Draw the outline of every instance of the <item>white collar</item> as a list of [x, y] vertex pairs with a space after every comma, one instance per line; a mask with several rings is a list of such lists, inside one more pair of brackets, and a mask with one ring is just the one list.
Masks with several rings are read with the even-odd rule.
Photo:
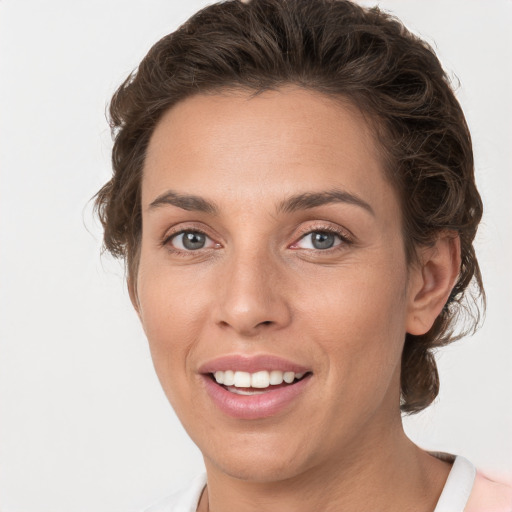
[[463, 512], [472, 490], [476, 475], [476, 469], [470, 461], [460, 456], [456, 456], [453, 465], [435, 509], [434, 512]]

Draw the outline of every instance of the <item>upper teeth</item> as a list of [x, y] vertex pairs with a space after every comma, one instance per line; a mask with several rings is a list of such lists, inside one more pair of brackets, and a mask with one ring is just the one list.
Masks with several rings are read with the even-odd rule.
[[305, 373], [284, 372], [278, 370], [268, 371], [260, 371], [253, 373], [238, 371], [226, 370], [228, 371], [216, 371], [214, 375], [216, 382], [222, 385], [249, 388], [266, 388], [272, 385], [278, 385], [284, 383], [292, 383], [295, 379], [299, 379], [303, 377]]

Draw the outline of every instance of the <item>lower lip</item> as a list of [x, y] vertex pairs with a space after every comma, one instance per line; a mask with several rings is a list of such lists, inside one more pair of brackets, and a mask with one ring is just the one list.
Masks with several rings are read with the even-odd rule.
[[229, 416], [240, 419], [259, 419], [273, 416], [281, 412], [302, 394], [308, 385], [311, 375], [307, 375], [302, 379], [293, 384], [275, 389], [269, 388], [269, 391], [260, 394], [250, 395], [238, 395], [227, 390], [212, 379], [210, 375], [203, 375], [203, 378], [207, 393], [217, 407], [224, 413]]

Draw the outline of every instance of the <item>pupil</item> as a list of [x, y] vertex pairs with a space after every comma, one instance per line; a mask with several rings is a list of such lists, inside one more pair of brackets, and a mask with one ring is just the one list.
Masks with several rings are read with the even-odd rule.
[[312, 242], [313, 246], [317, 249], [326, 249], [331, 248], [334, 244], [335, 239], [334, 234], [322, 232], [318, 232], [313, 234], [313, 238]]
[[195, 250], [203, 248], [205, 244], [205, 237], [202, 233], [194, 232], [185, 232], [183, 235], [183, 246], [190, 250]]

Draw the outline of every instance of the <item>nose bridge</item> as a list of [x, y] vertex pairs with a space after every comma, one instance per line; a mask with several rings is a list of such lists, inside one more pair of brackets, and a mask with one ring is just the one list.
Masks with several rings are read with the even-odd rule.
[[279, 259], [264, 244], [260, 244], [256, 247], [253, 243], [234, 248], [230, 255], [226, 258], [218, 296], [219, 302], [217, 322], [224, 326], [229, 326], [240, 334], [246, 336], [256, 335], [264, 329], [285, 327], [290, 319], [290, 310], [282, 286], [283, 282]]

